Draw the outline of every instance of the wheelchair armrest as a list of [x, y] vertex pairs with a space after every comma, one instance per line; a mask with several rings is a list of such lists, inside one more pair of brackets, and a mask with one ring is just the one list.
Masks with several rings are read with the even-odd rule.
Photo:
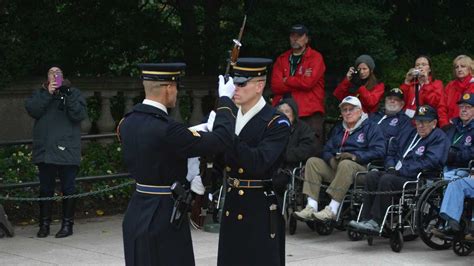
[[442, 175], [443, 171], [442, 169], [436, 169], [434, 170], [424, 170], [418, 173], [417, 177], [418, 181], [419, 179], [436, 180], [442, 179]]

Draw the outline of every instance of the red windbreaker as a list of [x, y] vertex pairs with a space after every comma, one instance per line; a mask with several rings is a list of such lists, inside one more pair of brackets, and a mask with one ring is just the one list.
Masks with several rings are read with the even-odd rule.
[[[444, 91], [442, 82], [439, 80], [432, 80], [431, 75], [429, 78], [430, 81], [429, 84], [423, 84], [420, 89], [419, 94], [419, 104], [422, 105], [426, 104], [436, 109], [438, 114], [438, 122], [439, 128], [449, 124], [448, 113], [446, 103], [446, 99]], [[415, 83], [413, 82], [409, 85], [404, 83], [400, 85], [400, 89], [403, 91], [405, 104], [404, 110], [413, 110], [413, 114], [416, 110], [415, 93]]]
[[[299, 109], [299, 116], [304, 117], [309, 116], [317, 112], [325, 113], [324, 98], [325, 94], [324, 85], [324, 73], [326, 68], [321, 54], [308, 46], [303, 56], [294, 76], [290, 76], [290, 65], [289, 58], [292, 52], [291, 49], [285, 52], [277, 58], [273, 67], [271, 83], [271, 88], [274, 94], [272, 105], [276, 106], [284, 94], [290, 93], [297, 104]], [[310, 76], [305, 76], [305, 71], [309, 68], [313, 69]], [[287, 78], [285, 83], [282, 79]]]
[[352, 85], [350, 81], [345, 77], [338, 85], [332, 94], [341, 102], [345, 97], [349, 96], [355, 96], [359, 98], [361, 102], [364, 112], [368, 113], [372, 113], [377, 111], [380, 102], [383, 96], [384, 92], [384, 84], [380, 83], [376, 84], [371, 91], [364, 86], [360, 86], [355, 94], [350, 94], [349, 89]]
[[459, 101], [463, 94], [468, 93], [474, 93], [474, 80], [472, 75], [468, 75], [468, 76], [461, 80], [457, 79], [449, 82], [445, 88], [446, 102], [448, 110], [448, 117], [451, 121], [451, 119], [459, 116], [459, 109], [457, 106], [457, 101]]

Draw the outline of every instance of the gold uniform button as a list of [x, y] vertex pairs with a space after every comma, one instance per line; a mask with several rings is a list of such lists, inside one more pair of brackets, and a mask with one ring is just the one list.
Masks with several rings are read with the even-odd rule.
[[239, 175], [240, 174], [244, 173], [244, 169], [243, 168], [239, 168], [238, 171]]
[[228, 216], [229, 216], [229, 211], [226, 211], [225, 215]]
[[227, 191], [230, 192], [231, 190], [230, 186]]
[[242, 220], [243, 219], [243, 215], [242, 214], [238, 214], [237, 218], [238, 220]]
[[226, 166], [225, 170], [227, 171], [225, 172], [230, 172], [231, 170], [232, 169], [228, 166]]
[[241, 196], [244, 195], [244, 191], [243, 190], [239, 190], [238, 194]]

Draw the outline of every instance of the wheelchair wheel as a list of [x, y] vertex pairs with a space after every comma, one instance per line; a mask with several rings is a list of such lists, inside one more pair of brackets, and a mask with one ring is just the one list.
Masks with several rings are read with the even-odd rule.
[[432, 229], [442, 226], [445, 222], [439, 217], [439, 213], [443, 195], [445, 186], [447, 185], [447, 181], [442, 180], [437, 182], [431, 187], [425, 190], [417, 203], [416, 212], [416, 225], [418, 233], [423, 242], [430, 247], [436, 250], [444, 250], [451, 247], [451, 242], [448, 240], [443, 240], [436, 237], [431, 233]]
[[460, 256], [465, 256], [469, 255], [472, 251], [473, 250], [473, 246], [472, 243], [466, 241], [454, 240], [453, 243], [453, 249], [454, 253]]
[[347, 233], [348, 237], [351, 241], [358, 241], [362, 239], [363, 239], [363, 234], [359, 232], [351, 230], [352, 229], [347, 229]]
[[315, 227], [315, 229], [319, 235], [328, 235], [332, 233], [334, 228], [334, 227], [333, 223], [329, 222], [324, 222], [326, 223], [314, 223]]
[[294, 235], [296, 231], [297, 225], [297, 221], [295, 217], [293, 216], [295, 215], [290, 215], [289, 218], [289, 233], [290, 235]]
[[404, 242], [403, 241], [403, 237], [402, 232], [401, 232], [398, 230], [394, 230], [391, 235], [390, 239], [390, 243], [391, 249], [395, 252], [399, 252], [402, 250]]

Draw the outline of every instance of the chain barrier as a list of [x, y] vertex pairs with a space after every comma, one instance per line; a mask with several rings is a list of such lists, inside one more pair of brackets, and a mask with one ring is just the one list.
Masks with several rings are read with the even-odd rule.
[[[335, 188], [330, 188], [333, 190], [342, 192], [347, 193], [353, 193], [363, 195], [395, 195], [405, 193], [413, 193], [418, 191], [422, 191], [433, 186], [437, 182], [428, 182], [422, 186], [417, 189], [417, 188], [401, 190], [387, 191], [366, 191], [362, 189], [354, 189], [356, 190], [351, 189], [347, 190]], [[329, 188], [329, 186], [321, 183], [305, 179], [297, 174], [294, 178], [308, 184], [318, 185], [322, 188]], [[293, 175], [291, 170], [287, 169], [280, 169], [280, 172], [284, 173], [290, 176]], [[452, 182], [456, 181], [463, 178], [454, 178], [450, 180], [443, 180], [448, 184]], [[415, 180], [407, 180], [410, 181], [417, 181]], [[415, 185], [417, 184], [412, 184]]]
[[101, 190], [93, 191], [77, 194], [63, 196], [43, 197], [32, 197], [28, 198], [18, 197], [0, 196], [0, 200], [11, 201], [54, 201], [64, 199], [80, 198], [83, 197], [92, 196], [104, 193], [122, 188], [130, 185], [135, 183], [135, 181], [130, 181], [125, 183], [124, 183], [114, 186], [106, 188]]

